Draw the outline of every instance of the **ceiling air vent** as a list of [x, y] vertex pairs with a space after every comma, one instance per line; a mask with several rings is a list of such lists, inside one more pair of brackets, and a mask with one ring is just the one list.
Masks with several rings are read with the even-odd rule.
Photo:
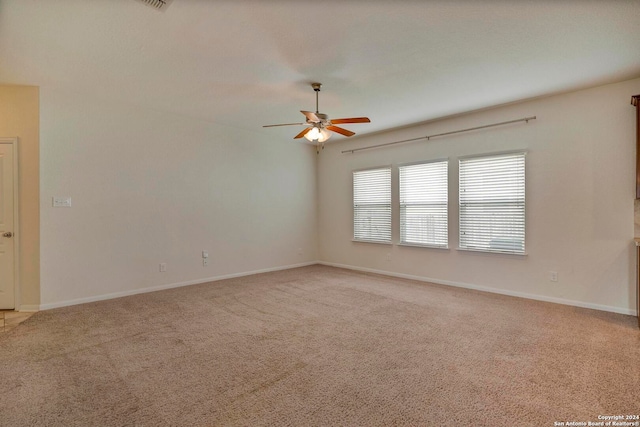
[[144, 4], [157, 10], [162, 10], [162, 11], [166, 10], [173, 1], [174, 0], [136, 0], [139, 2]]

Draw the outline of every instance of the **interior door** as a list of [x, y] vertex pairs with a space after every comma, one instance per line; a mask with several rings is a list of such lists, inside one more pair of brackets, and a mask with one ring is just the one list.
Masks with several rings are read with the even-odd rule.
[[15, 299], [14, 294], [15, 290], [14, 279], [15, 279], [14, 264], [15, 251], [14, 244], [15, 239], [13, 235], [14, 227], [14, 173], [13, 144], [4, 143], [0, 143], [0, 309], [11, 309], [15, 308]]

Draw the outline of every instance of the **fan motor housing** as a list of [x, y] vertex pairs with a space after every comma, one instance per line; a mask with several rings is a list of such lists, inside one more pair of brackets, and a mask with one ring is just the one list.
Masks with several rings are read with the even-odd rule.
[[328, 122], [330, 120], [329, 119], [328, 115], [321, 113], [313, 113], [321, 120], [318, 122], [311, 121], [308, 119], [306, 119], [306, 122], [310, 124], [324, 124]]

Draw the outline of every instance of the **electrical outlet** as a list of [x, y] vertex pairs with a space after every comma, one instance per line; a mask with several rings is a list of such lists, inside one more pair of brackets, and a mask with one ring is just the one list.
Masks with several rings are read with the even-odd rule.
[[165, 264], [167, 263], [160, 263], [159, 266], [159, 271], [162, 272], [166, 272], [167, 265]]
[[203, 258], [203, 266], [208, 266], [210, 262], [209, 259], [210, 258]]
[[549, 280], [552, 282], [558, 282], [558, 272], [554, 271], [550, 271], [549, 274]]

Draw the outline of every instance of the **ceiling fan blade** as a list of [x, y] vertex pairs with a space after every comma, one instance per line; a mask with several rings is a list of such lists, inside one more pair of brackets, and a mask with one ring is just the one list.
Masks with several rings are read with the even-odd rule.
[[308, 123], [290, 123], [286, 124], [277, 124], [267, 125], [263, 125], [263, 127], [273, 127], [284, 126], [301, 125], [305, 125]]
[[366, 117], [359, 117], [355, 118], [348, 118], [332, 119], [331, 122], [333, 124], [338, 124], [359, 123], [370, 123], [370, 119]]
[[307, 118], [309, 122], [316, 123], [318, 123], [322, 120], [314, 113], [309, 111], [305, 111], [301, 110], [301, 113], [304, 114]]
[[295, 136], [294, 139], [298, 139], [301, 138], [313, 128], [314, 127], [308, 127]]
[[332, 126], [327, 126], [326, 129], [336, 132], [348, 137], [355, 135], [355, 133], [353, 132], [340, 127], [331, 125]]

